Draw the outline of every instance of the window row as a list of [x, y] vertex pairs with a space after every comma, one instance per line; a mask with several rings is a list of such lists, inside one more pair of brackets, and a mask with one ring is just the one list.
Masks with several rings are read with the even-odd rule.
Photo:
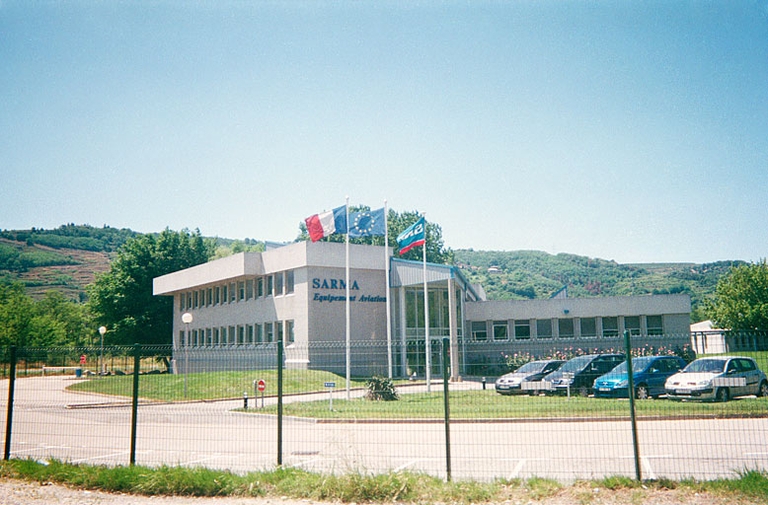
[[580, 318], [532, 319], [513, 320], [471, 321], [471, 335], [473, 341], [503, 341], [512, 339], [517, 340], [557, 338], [581, 338], [618, 337], [625, 330], [629, 331], [631, 335], [660, 335], [664, 334], [663, 319], [661, 315], [641, 316], [598, 317]]
[[179, 342], [181, 346], [196, 347], [207, 347], [268, 344], [284, 339], [286, 345], [294, 342], [294, 321], [290, 320], [240, 325], [225, 326], [210, 328], [190, 329], [188, 333], [183, 329], [179, 331]]
[[235, 303], [247, 300], [292, 294], [294, 290], [294, 270], [290, 270], [265, 276], [222, 284], [193, 291], [184, 292], [180, 294], [179, 303], [179, 310], [184, 311], [204, 307]]

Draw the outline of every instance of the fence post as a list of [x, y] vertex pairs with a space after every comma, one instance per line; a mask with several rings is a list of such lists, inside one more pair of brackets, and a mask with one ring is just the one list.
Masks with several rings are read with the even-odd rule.
[[283, 341], [281, 337], [277, 342], [277, 465], [282, 466], [282, 445], [283, 432], [282, 428], [283, 406]]
[[628, 393], [632, 434], [636, 480], [641, 481], [642, 479], [639, 455], [639, 446], [636, 420], [635, 401], [635, 394], [632, 361], [631, 350], [630, 331], [624, 330], [624, 336], [626, 357], [627, 363]]
[[15, 385], [16, 371], [16, 346], [12, 345], [10, 348], [10, 354], [9, 359], [10, 363], [9, 386], [8, 395], [7, 414], [5, 440], [4, 453], [4, 460], [9, 460], [10, 458], [12, 423]]
[[450, 341], [449, 337], [443, 337], [442, 342], [442, 364], [444, 407], [445, 438], [446, 456], [446, 461], [447, 481], [451, 481], [452, 477], [451, 473], [451, 455], [450, 432], [450, 413], [449, 390], [450, 366], [448, 357], [449, 351]]
[[134, 346], [134, 357], [133, 380], [132, 403], [131, 433], [130, 446], [130, 464], [131, 466], [135, 465], [136, 455], [137, 418], [138, 410], [139, 380], [141, 353], [142, 346], [137, 343]]

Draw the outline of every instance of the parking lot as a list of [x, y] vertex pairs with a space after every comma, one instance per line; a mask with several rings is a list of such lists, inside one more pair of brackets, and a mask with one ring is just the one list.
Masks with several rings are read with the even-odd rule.
[[[631, 425], [626, 421], [508, 420], [491, 422], [453, 421], [449, 428], [452, 478], [481, 480], [544, 477], [562, 481], [618, 475], [635, 476]], [[135, 463], [148, 466], [167, 465], [202, 466], [240, 472], [275, 469], [277, 462], [277, 421], [274, 416], [232, 411], [243, 405], [241, 401], [146, 404], [139, 406]], [[17, 382], [11, 453], [12, 458], [55, 459], [76, 463], [119, 465], [129, 463], [131, 416], [129, 401], [93, 394], [73, 393], [63, 390], [73, 379], [58, 377], [22, 379]], [[362, 419], [343, 422], [327, 422], [285, 417], [282, 426], [282, 465], [320, 472], [349, 472], [372, 473], [407, 470], [445, 477], [447, 470], [445, 426], [442, 421], [370, 422]], [[708, 479], [733, 476], [743, 469], [768, 469], [768, 418], [754, 417], [733, 419], [640, 420], [639, 425], [640, 457], [643, 478], [687, 478]], [[7, 381], [1, 381], [2, 411], [6, 411]], [[309, 401], [317, 397], [288, 397], [285, 401]], [[480, 384], [468, 382], [454, 387], [479, 388]], [[5, 415], [1, 426], [5, 433]]]

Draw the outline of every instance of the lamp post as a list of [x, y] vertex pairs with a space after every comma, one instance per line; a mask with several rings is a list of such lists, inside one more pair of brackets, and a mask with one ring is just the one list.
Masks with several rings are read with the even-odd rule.
[[183, 345], [184, 347], [184, 397], [187, 398], [187, 383], [188, 361], [189, 328], [189, 324], [193, 321], [193, 317], [191, 313], [187, 312], [182, 315], [182, 321], [185, 325], [185, 336]]
[[100, 351], [99, 364], [99, 376], [104, 375], [104, 364], [103, 360], [104, 342], [104, 336], [108, 329], [104, 326], [100, 326], [98, 329], [101, 339]]

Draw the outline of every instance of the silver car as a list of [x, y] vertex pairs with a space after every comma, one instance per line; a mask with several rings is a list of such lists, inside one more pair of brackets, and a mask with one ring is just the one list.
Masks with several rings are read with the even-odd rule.
[[719, 356], [699, 358], [690, 363], [680, 372], [668, 378], [665, 384], [665, 390], [669, 399], [678, 400], [712, 400], [724, 402], [734, 397], [747, 395], [768, 396], [768, 381], [765, 374], [758, 368], [754, 359], [748, 357], [734, 356]]

